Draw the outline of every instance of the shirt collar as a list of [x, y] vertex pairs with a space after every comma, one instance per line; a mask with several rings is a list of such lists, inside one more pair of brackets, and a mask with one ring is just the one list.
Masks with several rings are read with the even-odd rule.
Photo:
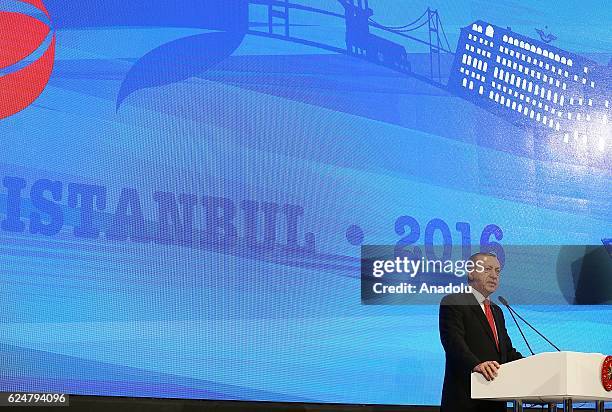
[[475, 297], [480, 305], [484, 304], [485, 299], [486, 299], [484, 295], [474, 288], [472, 288], [472, 292]]

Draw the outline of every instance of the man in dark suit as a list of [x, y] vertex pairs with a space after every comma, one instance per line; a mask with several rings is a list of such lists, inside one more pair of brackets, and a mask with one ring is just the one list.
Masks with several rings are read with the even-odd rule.
[[441, 412], [487, 412], [506, 411], [506, 404], [502, 402], [471, 400], [470, 377], [472, 372], [478, 372], [488, 380], [495, 379], [501, 364], [519, 359], [523, 357], [513, 346], [505, 326], [504, 315], [499, 307], [490, 301], [489, 297], [499, 287], [500, 273], [500, 263], [495, 255], [486, 253], [477, 253], [470, 258], [476, 268], [468, 273], [468, 279], [473, 293], [454, 294], [445, 296], [440, 304], [439, 321], [440, 338], [446, 354], [446, 365], [441, 406]]

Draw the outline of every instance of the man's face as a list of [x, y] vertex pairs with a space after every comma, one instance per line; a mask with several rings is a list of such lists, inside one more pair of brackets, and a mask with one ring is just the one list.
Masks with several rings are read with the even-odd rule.
[[[479, 255], [476, 258], [476, 262], [475, 269], [468, 274], [471, 286], [487, 297], [496, 291], [499, 286], [501, 266], [498, 260], [495, 256]], [[484, 267], [483, 272], [478, 270]]]

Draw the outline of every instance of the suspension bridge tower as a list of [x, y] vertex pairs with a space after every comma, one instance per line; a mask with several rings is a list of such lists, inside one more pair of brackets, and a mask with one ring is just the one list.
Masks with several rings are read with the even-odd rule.
[[349, 54], [365, 56], [367, 54], [368, 42], [370, 35], [369, 29], [370, 25], [369, 21], [374, 11], [368, 6], [368, 0], [339, 0], [345, 9], [346, 29], [346, 38], [347, 50]]

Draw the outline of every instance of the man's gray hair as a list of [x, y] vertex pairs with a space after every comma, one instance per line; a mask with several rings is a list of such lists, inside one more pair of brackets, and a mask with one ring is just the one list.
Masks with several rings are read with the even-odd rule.
[[479, 256], [486, 256], [493, 257], [497, 258], [497, 255], [493, 253], [489, 252], [478, 252], [474, 254], [468, 259], [468, 260], [472, 261], [475, 265], [476, 264], [478, 255]]

